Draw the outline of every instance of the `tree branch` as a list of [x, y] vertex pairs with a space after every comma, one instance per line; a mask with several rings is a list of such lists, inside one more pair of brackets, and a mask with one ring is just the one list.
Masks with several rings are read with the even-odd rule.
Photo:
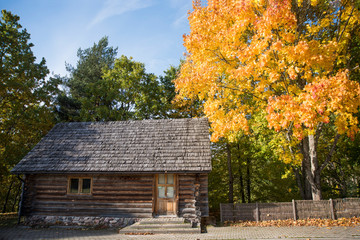
[[265, 99], [263, 99], [250, 92], [245, 91], [238, 88], [234, 88], [225, 86], [223, 85], [219, 85], [220, 88], [224, 88], [232, 90], [241, 92], [247, 94], [248, 94], [262, 101], [267, 102], [267, 100]]
[[323, 122], [320, 122], [318, 125], [317, 129], [316, 130], [315, 138], [316, 146], [320, 137], [321, 131], [322, 133]]
[[[287, 94], [290, 95], [289, 93], [288, 86], [285, 80], [286, 80], [286, 75], [285, 77], [284, 71], [281, 71], [281, 75], [283, 76], [283, 80], [282, 82], [284, 83], [285, 89]], [[279, 57], [278, 59], [276, 52], [273, 50], [274, 57], [276, 61], [279, 61]]]
[[327, 156], [327, 157], [320, 167], [320, 173], [323, 170], [330, 161], [333, 155], [338, 141], [340, 137], [340, 134], [337, 134], [334, 139], [334, 141], [332, 146]]
[[[348, 18], [343, 29], [341, 33], [338, 37], [337, 42], [339, 42], [342, 37], [343, 34], [348, 24], [350, 19], [353, 15], [353, 12], [355, 8], [355, 3]], [[340, 26], [339, 29], [340, 31]], [[341, 22], [341, 19], [340, 20]]]

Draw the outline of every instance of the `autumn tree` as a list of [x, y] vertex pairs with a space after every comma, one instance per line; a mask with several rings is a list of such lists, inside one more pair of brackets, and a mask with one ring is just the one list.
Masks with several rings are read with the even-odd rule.
[[[268, 126], [277, 132], [278, 144], [282, 159], [285, 163], [291, 163], [295, 168], [302, 167], [306, 183], [310, 186], [311, 198], [315, 200], [321, 199], [321, 172], [331, 161], [336, 149], [340, 136], [354, 137], [358, 130], [358, 120], [355, 115], [360, 108], [360, 87], [358, 83], [349, 79], [360, 69], [354, 59], [357, 46], [355, 39], [359, 37], [359, 2], [355, 0], [237, 0], [222, 1], [210, 0], [203, 7], [200, 1], [194, 1], [193, 10], [189, 15], [190, 33], [184, 37], [184, 45], [188, 52], [185, 62], [182, 66], [180, 75], [175, 82], [180, 98], [186, 97], [192, 99], [198, 98], [203, 102], [204, 112], [211, 122], [212, 132], [212, 141], [217, 141], [221, 138], [232, 140], [242, 134], [251, 134], [255, 127], [250, 120], [255, 114], [265, 114]], [[320, 148], [327, 153], [319, 155]]]
[[8, 11], [2, 9], [0, 24], [0, 59], [1, 63], [0, 76], [0, 186], [0, 193], [1, 199], [5, 201], [3, 207], [3, 211], [7, 211], [7, 200], [12, 201], [10, 209], [14, 210], [16, 197], [8, 197], [14, 188], [18, 194], [18, 184], [12, 183], [16, 177], [10, 175], [11, 168], [21, 160], [25, 155], [52, 127], [55, 119], [52, 113], [51, 108], [52, 99], [57, 90], [57, 81], [45, 80], [49, 71], [45, 64], [45, 59], [42, 59], [38, 64], [32, 50], [33, 44], [29, 42], [31, 36], [19, 23], [20, 18]]

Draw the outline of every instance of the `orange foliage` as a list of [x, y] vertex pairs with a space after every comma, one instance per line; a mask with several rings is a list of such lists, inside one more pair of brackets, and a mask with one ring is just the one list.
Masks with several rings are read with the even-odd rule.
[[[216, 141], [222, 137], [231, 137], [240, 131], [250, 133], [249, 117], [257, 111], [267, 111], [268, 126], [278, 131], [292, 129], [294, 136], [299, 139], [313, 133], [319, 123], [333, 123], [339, 134], [346, 134], [352, 138], [358, 130], [358, 123], [354, 114], [360, 106], [360, 85], [348, 79], [348, 70], [339, 68], [339, 64], [348, 58], [345, 50], [350, 38], [349, 31], [359, 24], [360, 14], [353, 4], [345, 4], [341, 1], [331, 1], [319, 0], [307, 5], [301, 0], [296, 6], [289, 0], [208, 0], [207, 6], [202, 6], [200, 1], [194, 1], [193, 10], [189, 15], [190, 34], [184, 36], [184, 45], [188, 52], [179, 77], [175, 82], [179, 97], [198, 98], [204, 102], [204, 112], [209, 119], [213, 130], [212, 140]], [[322, 34], [333, 24], [339, 22], [339, 28], [328, 34]], [[310, 11], [321, 13], [316, 19], [305, 19], [310, 15]], [[341, 4], [343, 11], [341, 15], [337, 12]]]
[[305, 134], [312, 134], [316, 126], [321, 122], [326, 123], [330, 123], [330, 113], [336, 117], [335, 124], [339, 133], [342, 134], [346, 133], [352, 139], [357, 132], [358, 119], [353, 114], [357, 112], [360, 106], [359, 95], [360, 97], [360, 86], [356, 82], [348, 80], [345, 72], [339, 72], [336, 76], [328, 78], [316, 78], [314, 82], [305, 86], [304, 90], [296, 96], [288, 95], [284, 95], [277, 97], [270, 97], [268, 102], [267, 111], [268, 113], [267, 118], [270, 127], [272, 127], [277, 131], [284, 128], [289, 128], [292, 123], [294, 126], [293, 133], [297, 138], [302, 139]]

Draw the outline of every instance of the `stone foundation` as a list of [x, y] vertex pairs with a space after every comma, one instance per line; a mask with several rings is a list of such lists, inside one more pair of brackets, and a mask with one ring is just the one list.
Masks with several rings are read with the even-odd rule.
[[120, 227], [122, 228], [132, 224], [140, 220], [136, 218], [126, 218], [106, 217], [76, 216], [52, 216], [34, 215], [32, 216], [28, 216], [25, 220], [24, 225], [35, 227], [37, 226], [42, 227], [52, 226], [56, 225], [67, 226], [76, 226], [97, 227]]

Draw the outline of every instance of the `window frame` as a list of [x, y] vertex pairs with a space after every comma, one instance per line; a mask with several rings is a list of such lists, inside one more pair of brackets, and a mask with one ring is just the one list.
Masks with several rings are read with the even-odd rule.
[[[72, 177], [68, 177], [67, 191], [67, 195], [92, 195], [93, 189], [93, 178], [91, 177], [76, 177], [70, 176]], [[82, 193], [83, 181], [85, 179], [90, 179], [90, 192], [88, 193]], [[78, 179], [78, 192], [76, 193], [71, 193], [71, 180], [73, 179]]]

